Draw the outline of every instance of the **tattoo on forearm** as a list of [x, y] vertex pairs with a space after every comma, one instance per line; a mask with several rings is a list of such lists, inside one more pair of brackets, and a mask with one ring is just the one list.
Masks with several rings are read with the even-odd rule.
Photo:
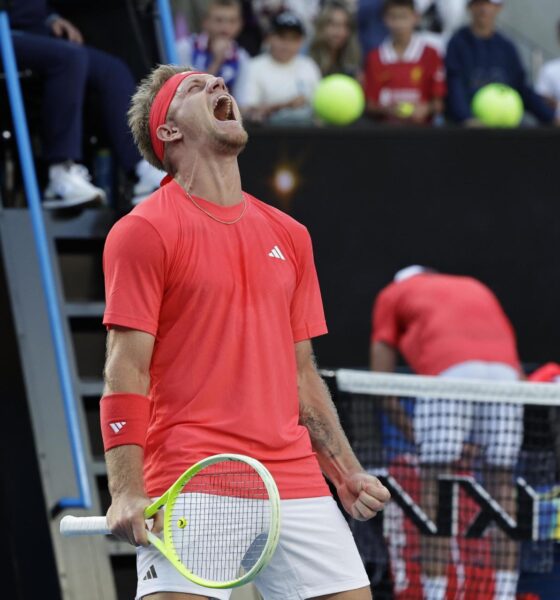
[[300, 422], [308, 429], [313, 445], [317, 451], [321, 452], [332, 458], [336, 457], [340, 454], [341, 448], [330, 423], [326, 422], [322, 414], [314, 408], [308, 406], [303, 408], [300, 414]]

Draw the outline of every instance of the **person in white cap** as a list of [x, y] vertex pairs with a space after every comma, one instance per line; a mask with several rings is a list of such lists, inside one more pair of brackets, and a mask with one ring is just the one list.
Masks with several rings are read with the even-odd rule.
[[[374, 303], [370, 366], [373, 371], [392, 372], [396, 369], [399, 352], [415, 374], [457, 379], [518, 380], [521, 372], [513, 327], [495, 295], [482, 282], [470, 277], [441, 274], [417, 264], [398, 271], [393, 282], [380, 292]], [[484, 487], [510, 514], [514, 507], [513, 474], [523, 437], [523, 407], [504, 404], [482, 404], [418, 398], [416, 402], [413, 423], [399, 408], [400, 401], [393, 399], [387, 406], [394, 420], [417, 445], [422, 479], [422, 506], [430, 518], [435, 519], [437, 476], [452, 470], [464, 457], [465, 449], [472, 444], [479, 448], [483, 459]], [[449, 558], [449, 538], [424, 538], [422, 545], [422, 583], [426, 600], [444, 600], [447, 586], [446, 570]], [[492, 537], [496, 600], [514, 600], [517, 586], [518, 544], [506, 538], [504, 534], [494, 529]]]
[[313, 123], [312, 98], [321, 78], [320, 69], [311, 58], [300, 53], [304, 43], [306, 34], [303, 23], [296, 13], [285, 11], [279, 14], [272, 20], [271, 27], [267, 40], [269, 51], [250, 60], [247, 74], [238, 97], [238, 101], [243, 114], [249, 121], [262, 122], [273, 125], [304, 125]]

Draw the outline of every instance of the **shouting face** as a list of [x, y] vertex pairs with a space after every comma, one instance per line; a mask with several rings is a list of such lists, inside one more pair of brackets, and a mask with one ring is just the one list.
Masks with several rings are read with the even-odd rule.
[[171, 142], [183, 139], [188, 143], [195, 144], [199, 147], [208, 147], [217, 152], [228, 154], [239, 154], [246, 144], [248, 137], [242, 123], [241, 115], [235, 100], [229, 93], [222, 78], [206, 74], [195, 74], [184, 79], [179, 86], [168, 111], [166, 124], [159, 127], [167, 128], [165, 133], [175, 134], [163, 141]]

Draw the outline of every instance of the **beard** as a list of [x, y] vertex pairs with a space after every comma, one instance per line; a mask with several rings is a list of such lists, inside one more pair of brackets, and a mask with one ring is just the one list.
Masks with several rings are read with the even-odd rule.
[[218, 153], [226, 155], [239, 155], [245, 147], [248, 141], [248, 135], [245, 129], [241, 125], [238, 130], [234, 132], [226, 132], [213, 129], [210, 135], [211, 142], [213, 147]]

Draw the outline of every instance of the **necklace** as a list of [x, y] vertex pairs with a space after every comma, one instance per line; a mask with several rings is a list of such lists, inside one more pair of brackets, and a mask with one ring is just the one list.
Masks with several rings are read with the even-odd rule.
[[245, 195], [243, 192], [243, 207], [240, 215], [233, 220], [229, 221], [223, 220], [217, 217], [197, 203], [187, 190], [185, 190], [186, 195], [197, 208], [211, 218], [219, 223], [227, 225], [231, 225], [236, 223], [241, 220], [245, 213], [247, 208], [247, 200]]

